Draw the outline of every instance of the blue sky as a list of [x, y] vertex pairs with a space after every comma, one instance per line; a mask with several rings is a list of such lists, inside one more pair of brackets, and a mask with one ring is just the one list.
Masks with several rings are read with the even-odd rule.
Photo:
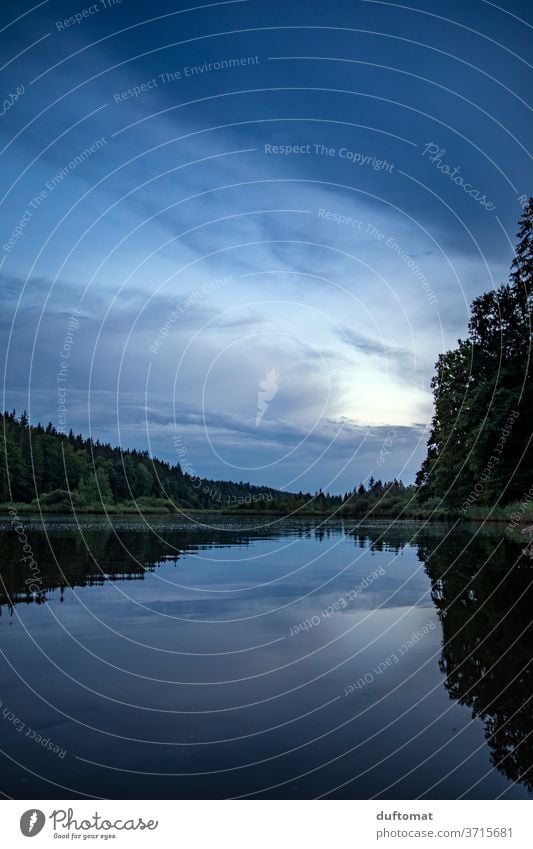
[[416, 7], [380, 2], [234, 2], [203, 4], [51, 1], [36, 4], [5, 2], [0, 13], [3, 43], [0, 189], [2, 306], [0, 321], [4, 358], [4, 407], [27, 408], [33, 421], [42, 420], [174, 460], [178, 435], [190, 466], [199, 474], [298, 489], [345, 491], [371, 476], [412, 480], [424, 454], [431, 404], [430, 381], [436, 356], [465, 334], [470, 299], [507, 278], [523, 196], [531, 192], [531, 13], [526, 2], [419, 3]]

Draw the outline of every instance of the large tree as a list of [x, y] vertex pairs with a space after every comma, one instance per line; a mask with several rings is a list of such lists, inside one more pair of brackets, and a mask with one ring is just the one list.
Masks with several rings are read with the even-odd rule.
[[[480, 295], [472, 303], [467, 340], [459, 340], [457, 348], [440, 355], [432, 383], [435, 406], [426, 458], [417, 477], [420, 497], [436, 496], [446, 504], [457, 506], [475, 490], [475, 502], [481, 504], [503, 503], [521, 498], [531, 485], [531, 426], [533, 410], [533, 395], [531, 357], [531, 324], [533, 300], [533, 197], [525, 207], [518, 236], [519, 241], [511, 268], [510, 282], [491, 292]], [[506, 426], [509, 416], [513, 416], [511, 428]], [[501, 452], [494, 453], [498, 445], [503, 446]]]

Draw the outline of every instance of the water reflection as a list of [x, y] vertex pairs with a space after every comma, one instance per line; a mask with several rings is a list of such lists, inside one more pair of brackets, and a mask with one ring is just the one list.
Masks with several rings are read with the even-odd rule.
[[428, 538], [419, 544], [418, 554], [432, 581], [432, 594], [442, 622], [444, 639], [440, 665], [450, 697], [469, 707], [473, 716], [482, 718], [493, 765], [513, 781], [522, 782], [533, 791], [533, 686], [532, 649], [533, 569], [520, 544], [495, 535], [473, 534], [464, 530], [448, 535], [444, 545]]
[[[255, 527], [252, 519], [227, 518], [209, 528], [201, 516], [193, 523], [168, 517], [146, 526], [141, 520], [82, 520], [81, 529], [59, 517], [42, 528], [37, 520], [24, 520], [29, 545], [39, 569], [39, 590], [30, 591], [19, 540], [7, 521], [0, 529], [0, 613], [4, 622], [20, 623], [72, 680], [42, 675], [41, 660], [21, 637], [0, 640], [14, 664], [39, 680], [39, 692], [51, 700], [60, 693], [60, 707], [99, 734], [64, 726], [58, 745], [75, 746], [79, 793], [127, 798], [242, 795], [308, 798], [327, 793], [337, 797], [452, 798], [462, 794], [489, 798], [519, 787], [533, 793], [531, 650], [532, 564], [519, 540], [506, 539], [500, 530], [480, 533], [472, 528], [376, 523], [361, 525], [301, 519]], [[410, 634], [434, 618], [443, 632], [424, 643], [365, 688], [344, 699], [345, 688], [395, 655]], [[11, 796], [28, 797], [27, 779], [8, 764]], [[63, 626], [85, 646], [91, 645], [100, 663], [71, 648], [59, 631]], [[13, 676], [10, 697], [16, 710], [23, 714], [27, 694]], [[49, 780], [63, 785], [66, 763], [43, 764]], [[57, 724], [56, 714], [36, 702], [33, 723]], [[101, 715], [101, 697], [78, 696], [73, 680], [112, 700]], [[169, 768], [177, 750], [165, 746], [205, 746], [179, 757], [181, 772]], [[239, 740], [242, 729], [248, 734], [246, 746], [236, 743], [205, 747], [208, 740]], [[146, 711], [159, 710], [157, 728], [145, 726]], [[114, 773], [90, 766], [94, 762], [121, 769], [119, 783]], [[140, 747], [113, 740], [117, 733], [139, 741]], [[43, 798], [55, 792], [38, 784], [31, 791]], [[234, 713], [245, 703], [253, 706], [235, 724]], [[457, 707], [448, 720], [444, 692]], [[14, 757], [21, 739], [12, 734], [8, 741]], [[308, 617], [319, 624], [305, 631], [297, 626]], [[483, 722], [485, 744], [479, 743], [475, 723]], [[138, 762], [162, 778], [144, 778]], [[485, 747], [490, 754], [490, 767], [478, 750]], [[101, 660], [115, 672], [104, 675]], [[63, 617], [55, 602], [65, 602]], [[229, 684], [214, 687], [221, 677]]]

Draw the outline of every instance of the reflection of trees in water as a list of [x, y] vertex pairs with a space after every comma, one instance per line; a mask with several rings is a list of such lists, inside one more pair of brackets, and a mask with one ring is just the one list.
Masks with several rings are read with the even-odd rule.
[[[152, 569], [149, 547], [141, 537], [129, 555], [115, 535], [109, 529], [97, 533], [87, 532], [84, 539], [77, 531], [50, 535], [50, 544], [43, 532], [28, 533], [35, 565], [32, 570], [21, 561], [21, 545], [15, 533], [9, 532], [0, 532], [0, 605], [33, 602], [40, 603], [46, 600], [46, 593], [58, 588], [62, 591], [68, 586], [82, 586], [101, 585], [107, 580], [129, 580], [142, 579], [145, 569]], [[29, 583], [34, 587], [39, 587], [40, 592], [30, 592]]]
[[[450, 697], [460, 702], [484, 721], [492, 763], [511, 780], [523, 782], [533, 791], [533, 672], [532, 655], [533, 563], [522, 553], [524, 546], [504, 538], [500, 530], [474, 535], [474, 530], [453, 530], [437, 526], [423, 529], [413, 524], [354, 527], [353, 523], [329, 523], [322, 529], [312, 519], [253, 530], [230, 522], [226, 527], [160, 530], [161, 538], [147, 530], [84, 530], [85, 541], [76, 530], [50, 533], [50, 543], [43, 532], [27, 532], [35, 559], [39, 566], [44, 593], [57, 587], [98, 585], [108, 580], [143, 580], [145, 568], [151, 571], [164, 560], [177, 562], [181, 553], [218, 546], [247, 545], [254, 539], [269, 538], [286, 533], [322, 541], [340, 532], [349, 533], [355, 546], [397, 554], [409, 544], [417, 545], [419, 559], [423, 562], [432, 583], [432, 596], [442, 622], [444, 642], [440, 664]], [[26, 591], [24, 581], [28, 574], [22, 565], [20, 543], [13, 531], [0, 533], [0, 604], [40, 600]], [[59, 563], [59, 569], [50, 550], [50, 544]]]
[[355, 539], [356, 545], [399, 552], [408, 542], [417, 545], [419, 559], [423, 562], [432, 583], [432, 594], [443, 628], [443, 645], [440, 667], [446, 678], [445, 685], [451, 698], [470, 708], [473, 716], [483, 719], [492, 764], [510, 780], [520, 782], [533, 789], [533, 565], [528, 556], [533, 547], [524, 549], [524, 544], [507, 539], [498, 527], [477, 534], [474, 526], [457, 530], [436, 526], [420, 529], [406, 523], [389, 529], [365, 527], [357, 530]]
[[442, 621], [444, 642], [440, 666], [446, 677], [446, 686], [451, 698], [470, 708], [473, 716], [482, 718], [493, 764], [512, 781], [520, 781], [533, 790], [533, 625], [531, 619], [533, 596], [533, 572], [530, 561], [522, 554], [523, 546], [502, 538], [461, 532], [452, 534], [441, 547], [436, 539], [420, 541], [418, 555], [425, 565], [433, 586], [433, 598]]
[[[177, 562], [182, 553], [215, 546], [228, 548], [234, 545], [248, 545], [252, 538], [270, 538], [284, 532], [277, 521], [255, 529], [247, 529], [244, 522], [222, 521], [213, 527], [158, 528], [155, 533], [138, 523], [112, 529], [104, 522], [95, 529], [82, 526], [80, 530], [55, 529], [52, 522], [47, 526], [48, 538], [41, 528], [25, 528], [36, 566], [32, 570], [21, 558], [23, 554], [21, 542], [13, 530], [0, 530], [0, 612], [3, 605], [13, 606], [18, 603], [43, 603], [51, 590], [59, 589], [62, 597], [65, 587], [102, 586], [106, 581], [129, 580], [143, 580], [145, 571], [153, 571], [160, 562]], [[309, 519], [298, 523], [297, 533], [304, 538], [313, 536], [321, 541], [337, 531], [332, 527], [316, 530], [318, 524]], [[35, 584], [39, 586], [40, 592], [30, 591]]]

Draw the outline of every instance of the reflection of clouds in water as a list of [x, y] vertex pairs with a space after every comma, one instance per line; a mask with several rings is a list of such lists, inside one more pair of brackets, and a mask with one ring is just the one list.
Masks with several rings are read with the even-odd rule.
[[[529, 656], [528, 632], [531, 590], [526, 570], [512, 569], [521, 546], [511, 540], [490, 563], [500, 533], [464, 529], [451, 534], [446, 526], [369, 524], [354, 529], [351, 523], [292, 520], [256, 527], [254, 518], [217, 517], [215, 529], [169, 518], [157, 519], [152, 533], [137, 518], [113, 518], [114, 534], [105, 520], [84, 518], [80, 528], [101, 571], [93, 567], [74, 522], [47, 520], [50, 540], [68, 586], [43, 556], [49, 542], [30, 516], [26, 525], [49, 592], [47, 603], [28, 603], [21, 593], [10, 618], [15, 627], [4, 632], [5, 649], [45, 697], [83, 723], [83, 729], [63, 716], [52, 736], [64, 750], [77, 756], [76, 787], [88, 790], [95, 776], [86, 760], [124, 768], [127, 772], [98, 771], [99, 793], [147, 796], [258, 793], [275, 783], [280, 797], [290, 796], [296, 773], [299, 794], [309, 798], [341, 786], [333, 795], [442, 798], [443, 794], [526, 797], [529, 784], [524, 772], [529, 754], [526, 736], [532, 720], [526, 702], [528, 678], [514, 680]], [[10, 705], [33, 728], [51, 723], [54, 715], [16, 679], [9, 677]], [[0, 531], [1, 564], [16, 562], [18, 540]], [[349, 683], [374, 675], [373, 687], [360, 688], [348, 699], [340, 699]], [[13, 594], [23, 577], [18, 568], [2, 572]], [[301, 628], [288, 640], [291, 626], [320, 617], [320, 627]], [[29, 627], [41, 650], [19, 641], [23, 627]], [[374, 736], [378, 735], [386, 762], [376, 765]], [[169, 770], [169, 745], [184, 747], [173, 753], [181, 767]], [[46, 663], [44, 678], [42, 649], [64, 672]], [[157, 722], [146, 723], [146, 711], [157, 712]], [[58, 779], [62, 768], [57, 758], [51, 777]], [[398, 735], [412, 742], [397, 751]], [[13, 767], [6, 765], [5, 781], [11, 784]], [[333, 759], [328, 771], [314, 768]], [[431, 585], [441, 588], [430, 601]], [[339, 742], [345, 755], [338, 762]], [[490, 771], [488, 751], [496, 768]], [[386, 664], [395, 653], [399, 662]], [[507, 608], [522, 597], [506, 617]], [[350, 599], [345, 609], [338, 599]]]

